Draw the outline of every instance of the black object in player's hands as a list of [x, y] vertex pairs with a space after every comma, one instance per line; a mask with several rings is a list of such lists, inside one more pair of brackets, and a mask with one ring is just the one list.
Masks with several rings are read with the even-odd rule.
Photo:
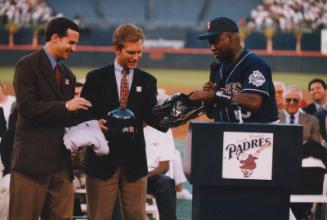
[[202, 101], [195, 101], [188, 99], [191, 94], [187, 95], [182, 93], [177, 93], [171, 97], [166, 100], [163, 104], [154, 106], [153, 113], [162, 119], [160, 121], [160, 125], [164, 127], [176, 127], [186, 122], [191, 119], [195, 118], [202, 114], [202, 111], [204, 108]]

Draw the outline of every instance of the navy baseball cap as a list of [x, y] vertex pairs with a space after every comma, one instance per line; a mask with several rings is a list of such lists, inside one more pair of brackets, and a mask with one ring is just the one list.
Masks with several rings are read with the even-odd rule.
[[220, 35], [221, 33], [226, 32], [239, 32], [239, 30], [237, 24], [232, 20], [228, 18], [224, 17], [219, 17], [214, 19], [213, 19], [208, 22], [208, 27], [207, 31], [199, 35], [198, 38], [200, 40], [206, 40], [214, 36]]

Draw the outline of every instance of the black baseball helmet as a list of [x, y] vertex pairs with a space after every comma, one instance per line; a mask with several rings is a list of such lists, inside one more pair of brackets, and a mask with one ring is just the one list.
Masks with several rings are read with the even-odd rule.
[[136, 122], [134, 113], [130, 110], [128, 109], [118, 108], [109, 112], [106, 119], [107, 121], [106, 127], [107, 126], [109, 130], [109, 133], [115, 136], [134, 137], [136, 130], [136, 125], [135, 127]]

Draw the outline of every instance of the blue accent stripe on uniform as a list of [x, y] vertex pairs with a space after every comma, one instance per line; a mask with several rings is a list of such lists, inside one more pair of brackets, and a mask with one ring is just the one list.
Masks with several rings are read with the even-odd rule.
[[265, 91], [253, 89], [245, 89], [243, 90], [242, 91], [242, 92], [247, 91], [255, 91], [256, 92], [263, 93], [269, 97], [269, 93]]

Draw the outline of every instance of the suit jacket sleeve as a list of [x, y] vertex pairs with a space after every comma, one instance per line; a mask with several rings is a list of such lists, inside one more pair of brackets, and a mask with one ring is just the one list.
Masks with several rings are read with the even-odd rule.
[[100, 82], [105, 80], [100, 77], [99, 79], [97, 78], [98, 72], [94, 71], [93, 72], [89, 72], [86, 77], [86, 80], [81, 92], [81, 97], [82, 97], [86, 99], [92, 103], [92, 107], [87, 110], [89, 111], [85, 111], [79, 112], [79, 114], [80, 122], [90, 120], [94, 120], [94, 119], [98, 120], [105, 117], [104, 116], [105, 108], [105, 104], [101, 102], [102, 97], [103, 99], [103, 95], [101, 92], [103, 88], [102, 82]]
[[16, 66], [14, 77], [14, 86], [15, 92], [17, 99], [17, 105], [20, 115], [28, 119], [35, 120], [39, 122], [43, 122], [62, 123], [62, 122], [70, 119], [72, 115], [66, 110], [65, 105], [65, 101], [60, 99], [53, 93], [49, 92], [49, 86], [44, 79], [39, 79], [43, 77], [41, 71], [37, 68], [35, 64], [28, 59], [25, 59], [18, 62]]
[[154, 77], [151, 83], [150, 83], [148, 96], [146, 102], [145, 102], [147, 106], [148, 107], [144, 108], [145, 113], [145, 117], [144, 120], [147, 124], [156, 129], [163, 132], [167, 132], [168, 130], [168, 128], [164, 128], [159, 125], [160, 119], [154, 115], [152, 110], [153, 108], [157, 103], [157, 96], [156, 98], [157, 92], [157, 81]]

